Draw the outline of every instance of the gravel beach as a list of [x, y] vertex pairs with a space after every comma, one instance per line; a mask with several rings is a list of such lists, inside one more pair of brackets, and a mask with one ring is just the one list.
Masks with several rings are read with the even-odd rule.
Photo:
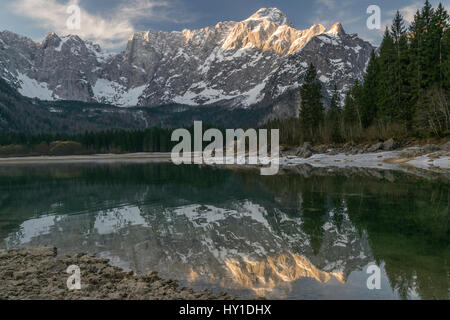
[[[227, 300], [232, 298], [223, 293], [219, 298], [206, 291], [196, 292], [188, 288], [179, 288], [179, 284], [175, 281], [162, 279], [154, 272], [144, 275], [137, 275], [132, 272], [127, 273], [116, 267], [112, 267], [107, 259], [98, 259], [94, 255], [80, 254], [69, 256], [61, 256], [57, 254], [57, 248], [46, 248], [26, 249], [0, 250], [0, 300]], [[71, 274], [67, 273], [68, 266], [77, 265], [81, 272], [81, 290], [68, 290], [67, 281]]]

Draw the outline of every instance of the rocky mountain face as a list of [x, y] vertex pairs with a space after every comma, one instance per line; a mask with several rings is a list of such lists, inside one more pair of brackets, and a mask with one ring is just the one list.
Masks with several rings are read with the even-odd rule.
[[222, 22], [214, 26], [196, 30], [184, 30], [180, 32], [160, 32], [156, 31], [138, 32], [130, 37], [126, 50], [117, 54], [104, 54], [99, 46], [75, 36], [60, 37], [54, 33], [48, 34], [41, 44], [7, 31], [0, 32], [0, 75], [25, 96], [49, 100], [75, 100], [89, 102], [94, 101], [122, 106], [155, 106], [169, 104], [180, 104], [196, 106], [215, 105], [230, 107], [247, 107], [255, 105], [267, 105], [286, 100], [290, 93], [300, 85], [309, 63], [314, 63], [318, 69], [320, 79], [324, 85], [324, 94], [329, 95], [335, 83], [343, 94], [356, 79], [362, 78], [373, 47], [355, 35], [346, 34], [341, 24], [337, 23], [329, 31], [323, 25], [315, 25], [306, 30], [297, 30], [282, 12], [275, 8], [261, 9], [245, 21], [237, 22]]

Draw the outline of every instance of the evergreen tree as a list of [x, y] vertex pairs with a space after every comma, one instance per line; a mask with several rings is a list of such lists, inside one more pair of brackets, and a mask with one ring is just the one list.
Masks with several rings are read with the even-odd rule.
[[410, 65], [409, 69], [410, 73], [410, 94], [411, 102], [414, 106], [420, 98], [422, 90], [421, 88], [422, 78], [422, 67], [421, 62], [420, 64], [423, 49], [422, 32], [423, 34], [424, 25], [421, 13], [418, 9], [415, 15], [414, 19], [410, 27]]
[[441, 88], [443, 86], [444, 78], [444, 70], [445, 62], [450, 53], [449, 54], [449, 49], [446, 36], [446, 32], [449, 26], [449, 16], [447, 12], [441, 3], [440, 3], [437, 8], [434, 12], [432, 23], [431, 35], [433, 40], [434, 48], [434, 61], [439, 62], [434, 64], [433, 65], [433, 78], [439, 85]]
[[409, 128], [411, 127], [412, 113], [411, 102], [409, 98], [410, 88], [409, 90], [410, 83], [409, 85], [410, 74], [408, 73], [409, 63], [409, 56], [408, 37], [403, 18], [399, 12], [397, 11], [391, 30], [392, 38], [394, 42], [394, 47], [395, 53], [393, 67], [393, 81], [394, 87], [392, 91], [394, 95], [393, 103], [394, 113], [397, 121], [398, 120]]
[[347, 139], [353, 140], [357, 131], [361, 130], [362, 127], [361, 122], [359, 102], [362, 90], [362, 88], [357, 80], [350, 92], [346, 96], [343, 109], [342, 116], [345, 130], [346, 130]]
[[448, 28], [445, 33], [444, 35], [443, 48], [443, 52], [447, 52], [446, 56], [443, 61], [443, 65], [442, 70], [443, 74], [442, 79], [442, 84], [444, 91], [447, 95], [448, 100], [450, 100], [450, 28]]
[[331, 100], [330, 107], [327, 114], [327, 121], [329, 128], [330, 137], [333, 142], [341, 142], [341, 134], [340, 132], [341, 118], [340, 97], [336, 83], [334, 86], [333, 95]]
[[421, 81], [422, 89], [427, 89], [431, 87], [436, 80], [436, 76], [435, 67], [438, 63], [438, 59], [435, 59], [438, 57], [439, 45], [436, 41], [436, 37], [434, 34], [433, 30], [435, 30], [434, 24], [435, 18], [434, 10], [431, 5], [429, 1], [427, 0], [422, 10], [421, 14], [421, 18], [423, 23], [421, 33], [422, 31], [422, 54], [419, 61], [421, 65], [422, 71], [422, 77]]
[[434, 66], [437, 62], [436, 59], [436, 43], [434, 43], [434, 37], [432, 31], [433, 29], [434, 11], [429, 1], [427, 0], [422, 10], [417, 12], [410, 29], [411, 37], [411, 66], [413, 74], [413, 86], [412, 91], [416, 93], [417, 100], [422, 94], [424, 90], [430, 87], [433, 82]]
[[377, 108], [378, 80], [379, 68], [378, 63], [378, 59], [375, 54], [375, 52], [372, 52], [366, 74], [364, 78], [364, 85], [362, 91], [362, 97], [360, 114], [360, 118], [361, 126], [365, 128], [369, 127], [373, 122], [376, 117], [377, 113]]
[[379, 67], [379, 71], [377, 79], [377, 88], [376, 92], [377, 104], [377, 117], [380, 124], [385, 125], [393, 121], [396, 113], [395, 106], [395, 85], [396, 57], [394, 41], [388, 29], [386, 29], [382, 43], [380, 47], [380, 55], [378, 59]]
[[300, 113], [300, 119], [301, 125], [305, 138], [313, 140], [317, 139], [321, 125], [324, 119], [324, 108], [322, 102], [322, 85], [317, 78], [317, 71], [313, 64], [311, 63], [307, 71], [301, 90], [302, 105]]

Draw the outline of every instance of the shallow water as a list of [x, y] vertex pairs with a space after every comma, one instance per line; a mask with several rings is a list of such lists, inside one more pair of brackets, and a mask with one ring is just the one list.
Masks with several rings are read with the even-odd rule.
[[[168, 164], [125, 164], [71, 165], [13, 165], [0, 167], [0, 245], [7, 248], [52, 245], [64, 253], [89, 252], [111, 259], [114, 265], [144, 273], [150, 270], [157, 270], [162, 277], [180, 280], [181, 284], [198, 289], [208, 288], [217, 293], [224, 290], [241, 298], [254, 298], [260, 296], [277, 299], [450, 299], [450, 250], [449, 211], [450, 185], [444, 180], [428, 180], [393, 172], [321, 174], [283, 173], [274, 177], [261, 177], [258, 171], [243, 171], [191, 166], [178, 167]], [[377, 265], [381, 271], [381, 290], [368, 290], [367, 266]]]

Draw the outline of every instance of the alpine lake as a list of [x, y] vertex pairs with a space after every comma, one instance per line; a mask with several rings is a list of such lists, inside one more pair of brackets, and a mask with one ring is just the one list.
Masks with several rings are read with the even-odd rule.
[[15, 248], [53, 246], [62, 254], [91, 253], [110, 260], [113, 265], [142, 274], [156, 270], [162, 278], [178, 280], [180, 284], [197, 290], [208, 289], [215, 293], [225, 291], [239, 299], [254, 299], [262, 297], [270, 299], [450, 299], [450, 182], [438, 175], [430, 177], [391, 171], [359, 170], [312, 170], [306, 167], [295, 170], [283, 170], [276, 176], [261, 176], [258, 170], [199, 166], [177, 166], [167, 163], [123, 163], [93, 164], [50, 164], [0, 165], [0, 248]]

